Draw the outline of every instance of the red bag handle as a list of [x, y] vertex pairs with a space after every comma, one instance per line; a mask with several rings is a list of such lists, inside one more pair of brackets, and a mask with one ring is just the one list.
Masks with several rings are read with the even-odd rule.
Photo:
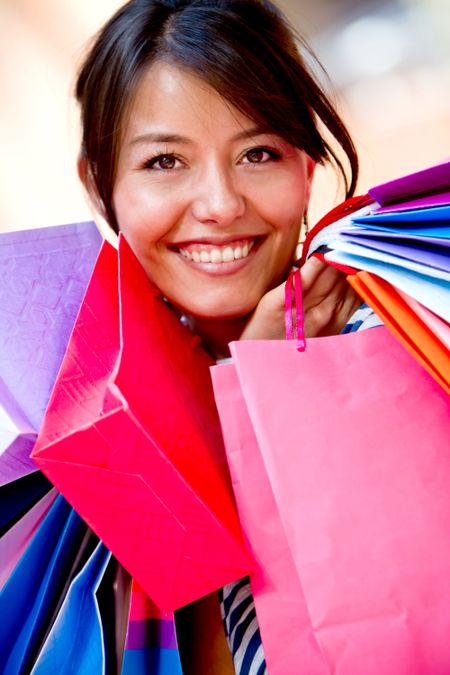
[[[297, 351], [305, 351], [306, 345], [304, 334], [304, 318], [302, 302], [301, 279], [299, 268], [290, 273], [285, 286], [285, 332], [287, 340], [297, 339]], [[304, 264], [308, 256], [310, 244], [319, 231], [336, 221], [346, 216], [368, 204], [373, 203], [373, 198], [369, 195], [361, 195], [363, 196], [352, 197], [336, 207], [322, 218], [309, 233], [303, 245], [301, 260], [297, 264]], [[347, 273], [352, 273], [354, 269], [335, 266]], [[317, 253], [317, 257], [324, 257]], [[295, 323], [294, 320], [294, 310], [295, 312]]]

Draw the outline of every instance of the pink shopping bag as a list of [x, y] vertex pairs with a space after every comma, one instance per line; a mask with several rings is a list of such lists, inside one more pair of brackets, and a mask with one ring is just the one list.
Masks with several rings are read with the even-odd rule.
[[[266, 483], [248, 481], [244, 490], [235, 490], [240, 512], [253, 515], [243, 520], [244, 531], [254, 549], [268, 584], [277, 564], [273, 546], [280, 546], [280, 554], [288, 558], [282, 537], [286, 538], [295, 568], [288, 579], [297, 597], [300, 583], [307, 611], [299, 600], [297, 619], [314, 635], [318, 652], [322, 657], [322, 670], [313, 670], [303, 654], [299, 638], [297, 656], [286, 671], [277, 666], [284, 650], [292, 648], [292, 616], [279, 610], [286, 596], [274, 594], [263, 611], [256, 592], [256, 605], [269, 672], [301, 675], [322, 672], [344, 675], [447, 675], [450, 671], [450, 582], [450, 541], [448, 535], [450, 512], [449, 397], [382, 326], [365, 332], [309, 340], [304, 354], [297, 351], [295, 341], [244, 341], [231, 344], [236, 377], [220, 383], [215, 376], [216, 399], [224, 423], [223, 400], [239, 394], [245, 405], [257, 442], [232, 443], [234, 431], [223, 425], [231, 465], [245, 467], [246, 475], [261, 472], [261, 457], [267, 477]], [[261, 488], [269, 489], [283, 532], [271, 543], [261, 544], [260, 533], [269, 517], [258, 513]], [[277, 634], [285, 638], [277, 647], [265, 640], [263, 626], [273, 612]], [[254, 530], [259, 516], [259, 533]]]
[[310, 622], [303, 592], [261, 455], [242, 393], [234, 364], [224, 363], [211, 369], [214, 389], [222, 426], [230, 471], [241, 523], [248, 538], [248, 544], [253, 556], [256, 568], [250, 579], [267, 666], [270, 675], [285, 675], [296, 673], [300, 655], [304, 670], [309, 675], [328, 675], [328, 671]]

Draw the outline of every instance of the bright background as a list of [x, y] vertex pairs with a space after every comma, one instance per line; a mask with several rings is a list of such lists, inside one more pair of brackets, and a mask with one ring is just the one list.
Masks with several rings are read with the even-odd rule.
[[[308, 39], [334, 83], [334, 89], [329, 88], [354, 137], [361, 159], [360, 193], [372, 185], [450, 157], [450, 0], [278, 0], [299, 30]], [[115, 0], [0, 0], [0, 149], [0, 230], [24, 228], [89, 219], [91, 214], [78, 181], [75, 168], [78, 145], [78, 114], [71, 95], [76, 69], [82, 58], [88, 39], [121, 3]], [[343, 197], [331, 173], [321, 172], [317, 179], [310, 213], [312, 222]]]

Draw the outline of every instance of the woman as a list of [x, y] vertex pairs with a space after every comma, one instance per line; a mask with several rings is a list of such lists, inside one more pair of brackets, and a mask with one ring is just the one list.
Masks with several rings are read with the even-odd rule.
[[[357, 159], [350, 136], [328, 100], [308, 70], [297, 48], [296, 38], [279, 10], [267, 0], [131, 0], [102, 28], [80, 72], [75, 92], [82, 111], [83, 136], [78, 173], [95, 205], [114, 230], [122, 232], [147, 273], [174, 307], [185, 316], [214, 358], [227, 357], [230, 340], [253, 338], [284, 338], [284, 282], [293, 263], [302, 223], [305, 219], [315, 163], [333, 162], [345, 179], [347, 196], [353, 193], [357, 176]], [[338, 272], [312, 258], [302, 268], [306, 336], [340, 333], [361, 303]], [[192, 639], [185, 661], [192, 672], [233, 672], [220, 622], [216, 593], [179, 614], [185, 630], [190, 630]], [[226, 589], [222, 612], [237, 673], [265, 671], [265, 665], [248, 586], [245, 581]], [[320, 123], [348, 156], [350, 179], [332, 147], [319, 130]]]

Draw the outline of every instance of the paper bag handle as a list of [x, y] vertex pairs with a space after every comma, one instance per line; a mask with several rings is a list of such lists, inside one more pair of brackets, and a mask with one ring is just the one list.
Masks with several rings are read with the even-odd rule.
[[[301, 277], [299, 269], [296, 269], [289, 274], [285, 287], [285, 331], [287, 340], [297, 339], [297, 351], [305, 351], [306, 343], [304, 333], [304, 320], [302, 300], [302, 296]], [[295, 311], [295, 323], [294, 320], [294, 309]]]

